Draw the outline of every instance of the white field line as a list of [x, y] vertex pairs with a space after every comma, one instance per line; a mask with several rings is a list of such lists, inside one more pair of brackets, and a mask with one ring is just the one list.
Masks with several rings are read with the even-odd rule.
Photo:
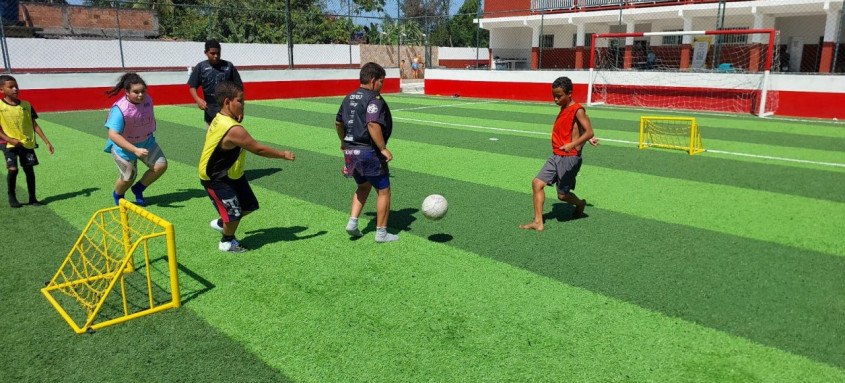
[[500, 102], [497, 100], [488, 100], [490, 101], [468, 102], [456, 104], [438, 105], [425, 106], [409, 108], [399, 109], [395, 109], [391, 111], [406, 111], [426, 109], [434, 108], [453, 107], [457, 107], [465, 105], [484, 104], [495, 103]]
[[[399, 117], [394, 117], [394, 119], [427, 124], [450, 126], [485, 130], [526, 134], [549, 136], [549, 132], [539, 132], [513, 129], [490, 127], [476, 125], [460, 124], [423, 120]], [[737, 156], [771, 160], [800, 163], [838, 167], [845, 167], [845, 163], [824, 162], [771, 156], [770, 156], [708, 149], [707, 152]], [[623, 140], [604, 138], [600, 138], [601, 141], [605, 141], [626, 144], [638, 145], [638, 142]]]

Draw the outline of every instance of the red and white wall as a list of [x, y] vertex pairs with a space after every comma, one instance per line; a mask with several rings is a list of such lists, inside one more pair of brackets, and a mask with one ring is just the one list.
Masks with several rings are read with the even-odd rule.
[[[65, 74], [13, 74], [20, 87], [20, 98], [30, 101], [38, 112], [83, 110], [108, 108], [114, 101], [106, 97], [105, 92], [115, 85], [122, 73], [67, 73]], [[359, 69], [304, 69], [302, 70], [245, 70], [240, 72], [244, 84], [246, 100], [331, 96], [345, 95], [359, 86]], [[147, 83], [149, 93], [154, 99], [156, 105], [179, 104], [190, 104], [194, 102], [188, 91], [187, 81], [189, 73], [185, 70], [178, 72], [138, 72]], [[383, 93], [399, 92], [400, 88], [398, 69], [388, 68]]]
[[[574, 82], [573, 97], [578, 102], [586, 103], [589, 77], [589, 71], [464, 71], [431, 69], [426, 72], [425, 91], [427, 95], [453, 96], [457, 94], [466, 97], [471, 97], [536, 101], [551, 101], [551, 92], [550, 85], [558, 76], [568, 76]], [[775, 115], [815, 118], [830, 118], [845, 119], [845, 76], [823, 75], [771, 74], [769, 91], [777, 92], [778, 101]], [[648, 88], [652, 84], [645, 82], [625, 84], [632, 87]], [[714, 89], [701, 87], [701, 95], [712, 94]], [[724, 74], [709, 74], [709, 76], [724, 76]]]

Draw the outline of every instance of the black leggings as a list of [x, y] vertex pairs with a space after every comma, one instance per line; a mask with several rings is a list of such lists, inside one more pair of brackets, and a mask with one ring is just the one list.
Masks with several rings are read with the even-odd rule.
[[[34, 166], [22, 166], [23, 170], [25, 174], [29, 197], [31, 200], [35, 200], [36, 183], [34, 170]], [[11, 197], [16, 195], [16, 182], [19, 171], [16, 169], [14, 170], [9, 170], [7, 175], [7, 179], [8, 193]]]

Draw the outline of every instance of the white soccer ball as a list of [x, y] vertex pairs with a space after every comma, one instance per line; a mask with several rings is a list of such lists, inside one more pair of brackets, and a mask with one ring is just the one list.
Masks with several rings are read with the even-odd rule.
[[422, 212], [425, 217], [432, 220], [438, 220], [444, 217], [447, 212], [448, 208], [448, 204], [446, 199], [441, 195], [436, 194], [432, 194], [425, 198], [422, 204]]

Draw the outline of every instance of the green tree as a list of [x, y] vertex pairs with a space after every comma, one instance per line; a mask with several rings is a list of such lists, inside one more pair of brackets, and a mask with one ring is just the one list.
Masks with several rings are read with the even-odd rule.
[[450, 24], [449, 37], [449, 44], [446, 46], [465, 47], [489, 47], [489, 31], [480, 28], [473, 20], [480, 17], [479, 13], [481, 0], [466, 0], [463, 4], [456, 15], [452, 17]]

